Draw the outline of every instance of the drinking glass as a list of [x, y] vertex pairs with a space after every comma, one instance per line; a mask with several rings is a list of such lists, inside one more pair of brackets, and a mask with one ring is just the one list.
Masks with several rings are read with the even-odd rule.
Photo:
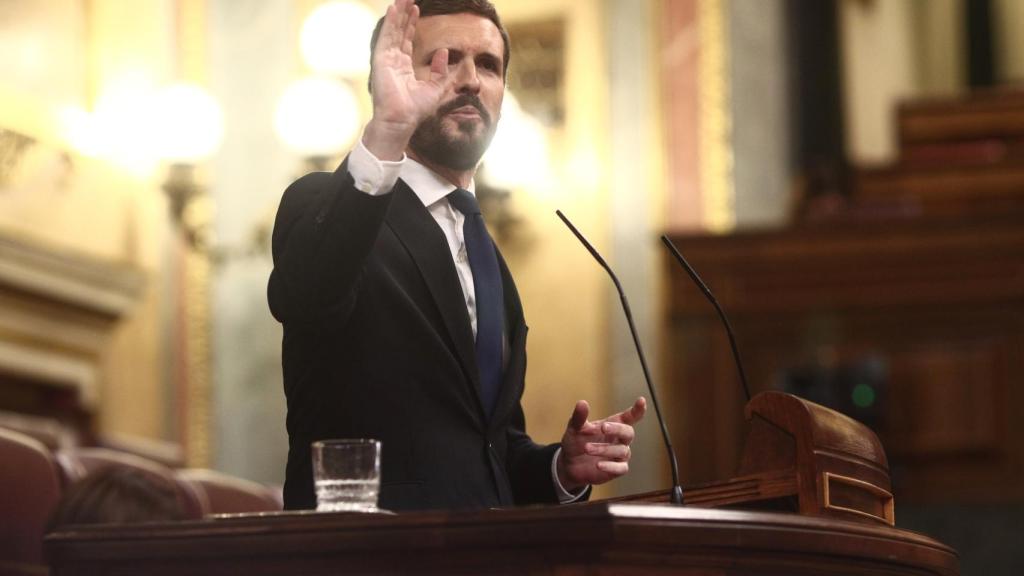
[[313, 472], [318, 511], [341, 511], [372, 512], [377, 511], [380, 477], [380, 457], [381, 445], [379, 441], [371, 439], [331, 439], [312, 442]]

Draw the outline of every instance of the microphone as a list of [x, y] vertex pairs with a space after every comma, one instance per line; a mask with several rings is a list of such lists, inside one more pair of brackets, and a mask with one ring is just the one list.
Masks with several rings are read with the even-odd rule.
[[725, 327], [739, 375], [748, 403], [751, 397], [745, 374], [732, 328], [723, 310], [709, 288], [702, 280], [694, 269], [686, 260], [665, 234], [660, 237], [663, 243], [670, 251], [705, 296], [709, 300], [716, 310]]
[[560, 210], [555, 210], [558, 216], [610, 276], [618, 292], [631, 334], [637, 350], [647, 385], [661, 430], [671, 466], [672, 479], [671, 502], [678, 505], [683, 505], [683, 494], [678, 475], [678, 464], [660, 408], [656, 392], [634, 323], [628, 301], [619, 281], [609, 266], [596, 250], [584, 237]]

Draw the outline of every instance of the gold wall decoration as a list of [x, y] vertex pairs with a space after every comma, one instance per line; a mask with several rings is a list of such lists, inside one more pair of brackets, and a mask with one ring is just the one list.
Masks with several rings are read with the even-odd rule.
[[732, 139], [728, 20], [729, 0], [698, 0], [698, 18], [701, 47], [699, 66], [700, 114], [699, 154], [700, 158], [700, 183], [704, 202], [705, 226], [715, 232], [727, 232], [735, 227], [735, 191], [733, 179], [733, 154]]
[[506, 26], [510, 34], [511, 54], [507, 88], [518, 99], [521, 109], [549, 127], [563, 124], [565, 113], [565, 23], [562, 19], [510, 23]]
[[30, 137], [8, 129], [0, 128], [0, 192], [2, 192], [4, 187], [11, 179], [19, 164], [20, 159], [26, 150], [35, 143], [34, 139]]
[[[180, 352], [185, 363], [184, 376], [185, 405], [181, 408], [184, 412], [183, 429], [187, 463], [194, 467], [209, 467], [213, 462], [213, 413], [212, 346], [211, 342], [212, 326], [210, 303], [212, 279], [209, 249], [211, 228], [208, 211], [211, 201], [208, 190], [199, 180], [202, 171], [193, 165], [184, 181], [179, 183], [187, 188], [191, 182], [193, 189], [188, 192], [178, 214], [178, 230], [185, 239], [180, 246], [183, 269], [180, 312], [184, 321], [183, 348]], [[207, 79], [207, 8], [204, 0], [181, 0], [177, 5], [178, 76], [182, 80], [202, 85]]]
[[210, 263], [206, 254], [192, 249], [183, 245], [185, 274], [183, 298], [184, 302], [185, 337], [184, 354], [186, 365], [185, 375], [187, 403], [185, 417], [185, 445], [188, 464], [193, 467], [207, 467], [211, 464], [212, 444], [210, 436], [212, 405], [210, 319]]
[[148, 279], [144, 272], [129, 264], [114, 262], [9, 234], [0, 229], [0, 408], [6, 419], [23, 417], [42, 422], [70, 440], [89, 440], [104, 432], [98, 426], [108, 387], [106, 365], [111, 342], [123, 321], [133, 313], [142, 296]]

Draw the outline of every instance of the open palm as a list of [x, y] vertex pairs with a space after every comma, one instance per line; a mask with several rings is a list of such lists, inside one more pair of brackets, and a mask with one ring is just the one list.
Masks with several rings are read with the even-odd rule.
[[396, 0], [394, 4], [388, 7], [383, 25], [373, 54], [373, 75], [371, 81], [374, 110], [374, 120], [390, 131], [411, 133], [423, 119], [436, 110], [451, 78], [448, 72], [448, 51], [444, 49], [436, 51], [432, 58], [428, 78], [417, 78], [413, 60], [413, 40], [419, 16], [419, 7], [410, 0]]

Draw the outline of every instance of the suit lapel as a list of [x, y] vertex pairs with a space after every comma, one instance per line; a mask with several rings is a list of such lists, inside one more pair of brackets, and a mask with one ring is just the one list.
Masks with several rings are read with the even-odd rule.
[[413, 191], [400, 180], [394, 191], [395, 195], [386, 218], [388, 224], [404, 246], [417, 266], [445, 323], [445, 327], [454, 345], [455, 354], [470, 381], [475, 403], [479, 411], [478, 416], [482, 418], [482, 404], [480, 398], [479, 372], [476, 363], [474, 339], [462, 290], [446, 239], [436, 222]]

